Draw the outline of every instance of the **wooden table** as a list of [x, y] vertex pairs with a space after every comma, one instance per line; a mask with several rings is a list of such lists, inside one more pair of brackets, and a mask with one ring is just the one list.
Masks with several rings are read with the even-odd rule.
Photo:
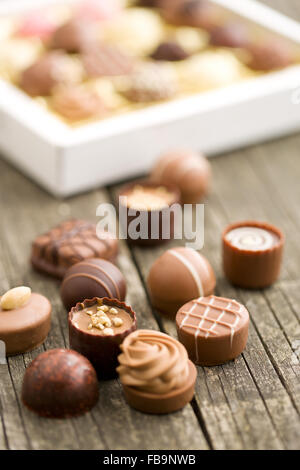
[[[199, 368], [195, 400], [182, 411], [162, 417], [145, 415], [130, 409], [125, 403], [119, 381], [100, 382], [100, 401], [91, 413], [76, 419], [64, 420], [40, 419], [23, 407], [19, 397], [25, 368], [38, 354], [46, 349], [68, 346], [67, 317], [60, 300], [58, 283], [34, 272], [28, 260], [31, 242], [36, 236], [67, 217], [85, 217], [95, 221], [96, 206], [101, 202], [113, 200], [117, 187], [109, 187], [63, 201], [54, 199], [4, 162], [0, 161], [0, 205], [1, 209], [0, 240], [0, 284], [2, 292], [15, 285], [30, 285], [34, 291], [43, 293], [51, 300], [53, 307], [53, 322], [50, 334], [44, 345], [30, 353], [10, 358], [7, 365], [0, 365], [0, 449], [291, 449], [300, 447], [300, 424], [299, 420], [300, 400], [299, 366], [300, 350], [300, 246], [299, 242], [300, 220], [300, 134], [214, 158], [212, 162], [215, 187], [205, 205], [205, 247], [203, 252], [210, 260], [217, 274], [217, 294], [235, 298], [245, 303], [251, 314], [250, 335], [246, 351], [235, 361], [220, 367]], [[281, 227], [287, 236], [284, 264], [280, 281], [269, 290], [252, 292], [234, 289], [224, 278], [221, 269], [220, 235], [223, 228], [228, 222], [247, 218], [252, 218], [270, 221]], [[175, 335], [174, 323], [158, 316], [149, 303], [145, 281], [149, 268], [154, 260], [166, 247], [155, 249], [129, 249], [125, 243], [121, 243], [119, 264], [128, 281], [128, 301], [137, 312], [140, 327], [158, 329]], [[298, 0], [268, 0], [269, 3], [300, 19], [300, 6]]]

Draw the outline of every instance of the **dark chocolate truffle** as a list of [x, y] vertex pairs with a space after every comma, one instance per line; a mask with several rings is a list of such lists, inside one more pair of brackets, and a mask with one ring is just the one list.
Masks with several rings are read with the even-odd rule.
[[174, 41], [167, 41], [160, 44], [151, 55], [151, 58], [158, 61], [180, 61], [184, 60], [189, 57], [189, 54], [185, 51], [181, 45]]
[[35, 293], [31, 293], [30, 288], [22, 286], [10, 290], [0, 298], [0, 340], [5, 342], [6, 348], [6, 352], [8, 356], [27, 352], [37, 347], [44, 342], [50, 330], [51, 316], [51, 305], [48, 299], [42, 295]]
[[240, 287], [257, 289], [267, 287], [275, 282], [279, 275], [281, 266], [284, 242], [284, 235], [278, 228], [272, 225], [264, 223], [252, 221], [246, 221], [230, 225], [224, 230], [222, 238], [223, 246], [223, 265], [225, 274], [229, 281]]
[[126, 337], [121, 346], [122, 354], [118, 357], [120, 365], [117, 370], [119, 374], [126, 399], [130, 406], [146, 413], [162, 414], [174, 412], [182, 408], [193, 399], [194, 390], [197, 373], [194, 365], [189, 361], [186, 349], [175, 339], [161, 332], [150, 330], [138, 330]]
[[200, 201], [207, 193], [211, 184], [211, 168], [209, 162], [202, 154], [190, 151], [179, 151], [181, 150], [166, 153], [159, 158], [151, 173], [151, 180], [157, 183], [164, 184], [170, 184], [176, 186], [179, 190], [181, 194], [181, 200], [183, 204], [196, 203]]
[[118, 268], [113, 264], [103, 259], [88, 259], [88, 260], [78, 263], [71, 267], [66, 273], [62, 283], [60, 292], [62, 300], [67, 310], [69, 310], [76, 305], [77, 302], [82, 302], [86, 299], [90, 299], [96, 297], [104, 297], [115, 298], [121, 301], [125, 300], [126, 290], [126, 285], [124, 277]]
[[291, 47], [286, 43], [277, 39], [270, 41], [266, 41], [260, 44], [254, 44], [250, 45], [247, 49], [250, 54], [250, 61], [246, 64], [254, 70], [259, 71], [269, 71], [277, 69], [284, 68], [292, 64], [294, 60]]
[[234, 300], [213, 296], [208, 297], [202, 297], [189, 302], [181, 307], [176, 316], [176, 324], [179, 341], [185, 346], [192, 361], [199, 365], [206, 366], [210, 366], [219, 365], [234, 359], [243, 351], [246, 346], [248, 336], [249, 316], [247, 309], [241, 304]]
[[235, 48], [243, 48], [248, 45], [250, 40], [248, 31], [246, 26], [242, 23], [229, 23], [216, 27], [210, 31], [210, 43], [215, 46]]
[[93, 43], [96, 38], [94, 26], [93, 26], [92, 22], [75, 17], [66, 23], [61, 26], [56, 30], [52, 36], [51, 40], [51, 44], [52, 48], [57, 49], [61, 49], [66, 51], [70, 53], [74, 53], [79, 52], [84, 48]]
[[[120, 200], [120, 206], [126, 215], [126, 227], [123, 221], [123, 216], [121, 215], [120, 220], [129, 242], [144, 246], [156, 245], [167, 241], [173, 238], [174, 234], [174, 213], [172, 209], [173, 204], [180, 203], [180, 198], [179, 191], [174, 186], [157, 184], [146, 180], [142, 180], [130, 184], [123, 187], [119, 194]], [[167, 226], [163, 224], [169, 222]]]
[[147, 282], [152, 303], [160, 312], [167, 314], [174, 318], [179, 308], [188, 301], [200, 296], [206, 296], [212, 294], [214, 290], [216, 282], [214, 271], [206, 258], [194, 249], [183, 247], [168, 250], [155, 261], [150, 270]]
[[35, 269], [58, 278], [62, 278], [65, 274], [68, 268], [74, 264], [90, 258], [103, 258], [111, 261], [115, 261], [118, 250], [118, 241], [110, 233], [103, 231], [96, 231], [96, 225], [79, 219], [73, 219], [64, 222], [54, 228], [47, 233], [38, 237], [34, 242], [32, 248], [31, 262]]
[[22, 391], [22, 398], [24, 405], [41, 416], [52, 418], [64, 418], [80, 415], [90, 410], [97, 403], [99, 392], [96, 372], [91, 364], [86, 358], [74, 351], [63, 349], [53, 349], [45, 352], [41, 354], [30, 364], [26, 370], [23, 382]]
[[54, 90], [51, 102], [52, 108], [63, 117], [70, 121], [77, 121], [96, 117], [100, 117], [106, 114], [107, 109], [103, 101], [97, 93], [92, 90], [84, 88], [80, 86], [62, 86]]
[[120, 351], [120, 345], [128, 334], [136, 330], [136, 316], [131, 307], [116, 299], [100, 298], [94, 298], [77, 304], [69, 314], [69, 330], [70, 346], [88, 358], [94, 366], [100, 379], [109, 379], [116, 376], [116, 368], [118, 364], [117, 358]]
[[68, 85], [74, 83], [78, 83], [82, 77], [80, 66], [76, 62], [61, 51], [52, 51], [44, 55], [33, 64], [23, 71], [20, 80], [20, 86], [25, 92], [34, 97], [39, 96], [45, 96], [50, 95], [55, 85], [64, 84]]

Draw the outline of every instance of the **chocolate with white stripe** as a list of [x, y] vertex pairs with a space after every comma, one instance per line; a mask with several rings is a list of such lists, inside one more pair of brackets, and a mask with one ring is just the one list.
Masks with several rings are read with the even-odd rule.
[[79, 302], [95, 297], [104, 297], [113, 298], [124, 301], [126, 293], [126, 282], [120, 270], [113, 264], [103, 259], [98, 259], [94, 258], [78, 263], [73, 266], [67, 271], [62, 283], [60, 292], [62, 300], [67, 310], [69, 310]]
[[49, 275], [59, 278], [63, 277], [69, 267], [81, 261], [92, 258], [103, 258], [113, 262], [117, 256], [118, 248], [118, 241], [110, 233], [102, 231], [96, 233], [96, 225], [83, 220], [73, 219], [64, 222], [54, 228], [47, 233], [36, 238], [33, 244], [32, 249], [31, 261], [34, 268]]
[[197, 251], [187, 247], [178, 247], [166, 251], [163, 255], [158, 258], [151, 268], [148, 278], [148, 286], [153, 306], [157, 308], [160, 312], [170, 315], [174, 318], [179, 308], [187, 302], [197, 297], [209, 295], [213, 293], [215, 287], [216, 281], [214, 272], [208, 260]]

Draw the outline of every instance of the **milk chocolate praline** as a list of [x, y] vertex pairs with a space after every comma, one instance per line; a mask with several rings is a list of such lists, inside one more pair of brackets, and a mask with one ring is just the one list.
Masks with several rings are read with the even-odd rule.
[[215, 46], [222, 47], [239, 48], [243, 48], [249, 45], [250, 39], [249, 33], [247, 27], [242, 23], [235, 22], [237, 23], [229, 23], [222, 25], [217, 26], [210, 31], [210, 43]]
[[[281, 230], [270, 224], [253, 221], [245, 221], [232, 224], [225, 228], [222, 236], [223, 252], [223, 267], [226, 276], [231, 283], [240, 287], [258, 289], [267, 287], [275, 282], [279, 276], [282, 259], [284, 240], [284, 236]], [[235, 235], [234, 240], [229, 234]], [[235, 230], [239, 229], [240, 233]], [[243, 232], [248, 229], [247, 233]]]
[[[172, 205], [180, 202], [180, 195], [178, 190], [174, 185], [166, 184], [158, 184], [149, 180], [139, 180], [123, 187], [119, 194], [119, 198], [127, 197], [126, 206], [124, 199], [119, 199], [121, 211], [120, 220], [122, 227], [126, 234], [129, 242], [143, 246], [151, 246], [160, 244], [173, 238], [174, 234], [174, 214], [170, 208]], [[163, 220], [167, 220], [170, 215], [169, 238], [163, 238]], [[130, 229], [139, 219], [146, 222], [137, 227], [137, 235], [134, 239]], [[145, 229], [145, 234], [139, 233]], [[134, 210], [134, 216], [130, 213]], [[124, 221], [125, 215], [127, 220]]]
[[264, 42], [256, 44], [249, 44], [247, 50], [250, 55], [250, 59], [247, 63], [248, 67], [257, 71], [270, 71], [287, 67], [292, 64], [295, 60], [293, 54], [292, 47], [288, 43], [276, 38], [272, 40], [268, 39], [267, 38]]
[[35, 269], [49, 275], [59, 278], [63, 278], [69, 267], [81, 261], [93, 258], [102, 258], [114, 262], [118, 252], [118, 241], [113, 235], [106, 231], [96, 231], [96, 225], [87, 221], [76, 219], [72, 219], [63, 222], [44, 234], [37, 237], [32, 244], [31, 263]]
[[160, 0], [159, 4], [161, 8], [161, 13], [166, 22], [180, 26], [188, 26], [202, 28], [209, 31], [219, 23], [221, 14], [220, 9], [208, 0]]
[[206, 366], [210, 366], [219, 365], [234, 359], [243, 351], [246, 346], [248, 336], [249, 316], [247, 309], [241, 304], [234, 300], [215, 296], [203, 297], [191, 301], [181, 307], [177, 313], [176, 318], [176, 324], [179, 341], [185, 346], [192, 361], [199, 365]]
[[51, 318], [51, 312], [52, 308], [48, 299], [44, 296], [37, 293], [31, 293], [29, 300], [23, 305], [16, 307], [18, 308], [5, 309], [0, 306], [0, 340], [4, 342], [6, 347], [6, 354], [9, 356], [24, 353], [32, 350], [44, 342], [50, 330]]
[[117, 370], [119, 374], [126, 399], [130, 406], [145, 413], [162, 414], [174, 412], [184, 407], [193, 397], [196, 378], [197, 374], [195, 366], [188, 359], [187, 351], [177, 340], [161, 332], [150, 330], [138, 330], [126, 337], [121, 347], [122, 352], [118, 358], [120, 365]]
[[52, 35], [50, 44], [53, 49], [61, 49], [66, 51], [70, 53], [76, 53], [87, 47], [94, 42], [96, 38], [96, 34], [95, 29], [93, 23], [84, 19], [75, 17], [70, 20], [59, 27]]
[[125, 300], [126, 292], [126, 282], [120, 270], [113, 264], [106, 260], [95, 258], [78, 263], [72, 266], [66, 273], [63, 280], [60, 291], [62, 300], [65, 307], [68, 311], [78, 303], [90, 298], [97, 297], [104, 297], [115, 298], [121, 301]]
[[64, 418], [80, 415], [88, 411], [96, 404], [99, 394], [97, 376], [95, 371], [91, 364], [86, 358], [74, 351], [63, 349], [54, 349], [41, 353], [27, 368], [24, 377], [22, 388], [22, 400], [25, 406], [41, 416], [52, 418]]
[[[68, 321], [69, 325], [69, 336], [71, 348], [79, 352], [89, 359], [95, 368], [99, 379], [109, 379], [116, 376], [116, 368], [118, 364], [117, 358], [120, 351], [120, 346], [127, 335], [136, 330], [137, 326], [136, 317], [135, 313], [130, 306], [116, 299], [102, 298], [88, 299], [72, 308], [70, 312]], [[89, 329], [88, 322], [85, 321], [79, 325], [77, 316], [82, 314], [89, 316], [85, 312], [102, 306], [106, 306], [120, 310], [130, 318], [126, 328], [119, 327], [122, 333], [118, 333], [118, 326], [111, 332], [106, 332], [96, 328]]]
[[178, 150], [176, 151], [170, 151], [163, 154], [159, 157], [151, 172], [151, 181], [161, 184], [169, 184], [177, 187], [180, 192], [182, 204], [191, 204], [196, 203], [203, 199], [209, 191], [212, 177], [210, 164], [203, 154], [187, 150]]
[[214, 272], [208, 260], [201, 254], [192, 248], [184, 247], [177, 247], [168, 250], [164, 253], [155, 261], [150, 270], [147, 280], [147, 284], [152, 304], [158, 311], [174, 319], [177, 312], [180, 307], [187, 302], [197, 297], [209, 295], [213, 293], [216, 284], [216, 280]]

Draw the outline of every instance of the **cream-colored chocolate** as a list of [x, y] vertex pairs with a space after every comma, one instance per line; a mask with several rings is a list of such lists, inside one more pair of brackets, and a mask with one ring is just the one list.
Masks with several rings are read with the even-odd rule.
[[160, 332], [149, 330], [138, 330], [128, 335], [121, 346], [122, 353], [118, 358], [120, 365], [117, 369], [121, 381], [123, 385], [136, 388], [140, 391], [156, 394], [165, 394], [178, 389], [184, 386], [189, 376], [188, 356], [186, 350], [178, 341], [167, 335]]
[[124, 310], [117, 307], [113, 307], [106, 305], [98, 305], [96, 304], [91, 307], [74, 312], [72, 319], [73, 325], [84, 332], [88, 332], [95, 335], [106, 336], [110, 336], [116, 334], [122, 334], [132, 326], [133, 322], [132, 318], [129, 313]]
[[157, 210], [169, 207], [173, 203], [176, 198], [176, 195], [163, 186], [159, 187], [151, 187], [136, 185], [126, 194], [123, 195], [127, 198], [127, 207], [138, 210]]

